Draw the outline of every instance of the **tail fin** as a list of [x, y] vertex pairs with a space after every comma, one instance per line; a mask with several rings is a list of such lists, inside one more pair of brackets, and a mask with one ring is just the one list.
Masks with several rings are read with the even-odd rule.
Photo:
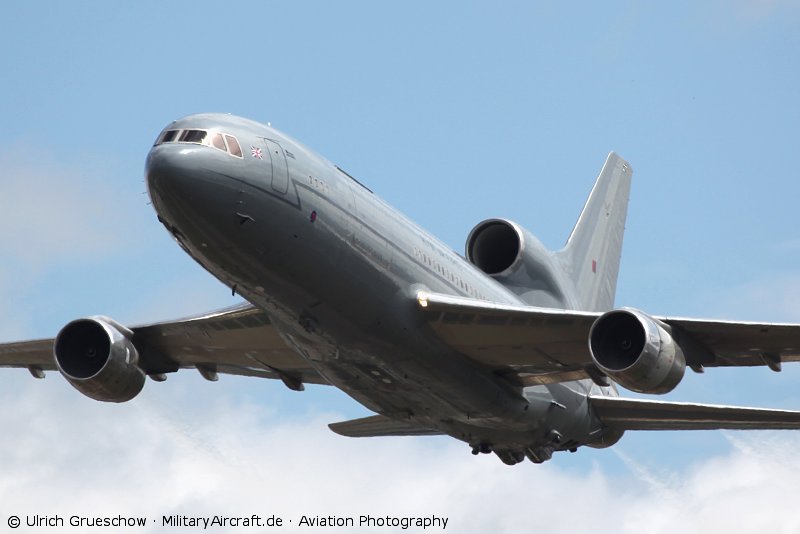
[[581, 214], [564, 248], [557, 254], [575, 285], [581, 308], [586, 311], [605, 311], [613, 308], [620, 262], [632, 173], [630, 165], [612, 151], [608, 156]]

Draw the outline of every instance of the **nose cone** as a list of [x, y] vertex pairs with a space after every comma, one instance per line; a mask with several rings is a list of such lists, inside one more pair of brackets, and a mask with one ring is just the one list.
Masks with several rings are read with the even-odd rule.
[[151, 200], [163, 224], [185, 245], [205, 243], [211, 234], [219, 232], [225, 220], [233, 217], [231, 207], [235, 201], [236, 187], [233, 180], [216, 168], [215, 162], [209, 159], [208, 147], [164, 144], [152, 147], [146, 162], [145, 174]]
[[179, 169], [174, 160], [169, 158], [164, 149], [166, 147], [156, 146], [149, 153], [146, 161], [145, 170], [145, 176], [148, 188], [151, 198], [154, 202], [160, 201], [165, 197], [173, 196], [177, 186], [181, 188], [180, 182], [182, 181], [179, 174]]
[[193, 171], [189, 154], [184, 153], [185, 149], [178, 146], [160, 145], [152, 148], [146, 160], [145, 175], [150, 196], [157, 213], [164, 218], [172, 219], [172, 212], [179, 210], [190, 201], [193, 193]]

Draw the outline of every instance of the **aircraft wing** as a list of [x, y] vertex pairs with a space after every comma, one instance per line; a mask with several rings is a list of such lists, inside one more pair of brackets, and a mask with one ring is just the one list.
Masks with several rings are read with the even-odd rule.
[[328, 425], [331, 430], [340, 435], [347, 437], [367, 437], [390, 436], [421, 436], [442, 435], [443, 433], [437, 429], [420, 426], [414, 423], [394, 419], [381, 415], [375, 415], [362, 418], [337, 423], [333, 423]]
[[[595, 370], [588, 347], [589, 331], [594, 322], [602, 313], [541, 308], [523, 305], [508, 305], [461, 297], [422, 292], [416, 298], [428, 324], [443, 341], [460, 352], [492, 368], [497, 372], [522, 385], [550, 383], [591, 377]], [[675, 339], [685, 341], [690, 350], [684, 350], [688, 365], [700, 371], [704, 367], [767, 365], [774, 370], [779, 370], [781, 362], [800, 361], [800, 325], [703, 320], [653, 316], [658, 320], [670, 325]]]
[[678, 318], [659, 318], [692, 338], [710, 351], [704, 358], [700, 354], [691, 364], [708, 367], [725, 366], [750, 366], [767, 365], [776, 370], [780, 370], [780, 362], [800, 361], [800, 325], [794, 324], [721, 321]]
[[611, 427], [623, 430], [683, 430], [728, 429], [800, 429], [800, 412], [783, 410], [687, 403], [656, 401], [615, 397], [589, 396], [590, 404], [600, 420]]
[[[147, 375], [158, 375], [176, 371], [181, 368], [199, 368], [207, 378], [217, 373], [281, 379], [292, 389], [302, 389], [302, 383], [329, 384], [303, 358], [287, 346], [265, 313], [247, 303], [230, 308], [179, 320], [133, 327], [133, 342], [140, 356], [139, 364]], [[56, 370], [53, 354], [53, 338], [0, 345], [0, 367], [13, 367], [28, 368], [34, 376], [41, 375], [42, 370]]]

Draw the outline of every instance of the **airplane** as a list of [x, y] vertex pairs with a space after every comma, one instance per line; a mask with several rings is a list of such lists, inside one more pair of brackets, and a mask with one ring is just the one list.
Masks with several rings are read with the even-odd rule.
[[106, 316], [82, 317], [66, 324], [54, 338], [0, 344], [0, 366], [26, 368], [36, 379], [55, 369], [82, 394], [103, 402], [126, 402], [140, 394], [148, 377], [159, 383], [180, 369], [196, 369], [206, 380], [217, 381], [220, 373], [280, 380], [290, 390], [302, 391], [307, 383], [338, 387], [376, 415], [330, 424], [332, 431], [348, 437], [448, 435], [469, 445], [473, 454], [493, 453], [508, 465], [549, 460], [554, 452], [612, 446], [629, 430], [754, 429], [800, 429], [800, 411], [671, 402], [619, 396], [616, 384], [641, 394], [664, 394], [680, 384], [687, 367], [699, 374], [711, 367], [763, 365], [780, 372], [782, 363], [800, 360], [800, 325], [662, 317], [614, 304], [633, 168], [617, 154], [610, 153], [563, 249], [551, 252], [518, 223], [499, 218], [480, 221], [468, 235], [463, 257], [394, 209], [348, 173], [271, 126], [227, 114], [205, 113], [174, 120], [160, 132], [146, 159], [147, 188], [158, 219], [186, 254], [247, 302], [225, 309], [172, 321], [128, 327]]

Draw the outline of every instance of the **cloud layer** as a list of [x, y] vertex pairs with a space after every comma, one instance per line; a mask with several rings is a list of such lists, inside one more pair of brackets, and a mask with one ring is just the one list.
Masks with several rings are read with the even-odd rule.
[[[161, 515], [278, 515], [296, 522], [303, 515], [448, 516], [448, 531], [463, 533], [538, 531], [659, 533], [724, 531], [749, 532], [798, 532], [800, 519], [786, 503], [800, 481], [800, 462], [793, 453], [800, 444], [800, 438], [788, 433], [730, 433], [731, 451], [673, 472], [651, 473], [628, 457], [629, 474], [613, 474], [600, 463], [587, 470], [572, 469], [569, 455], [541, 467], [527, 464], [509, 468], [492, 457], [472, 457], [460, 443], [441, 438], [349, 440], [330, 433], [325, 424], [342, 418], [338, 414], [317, 412], [290, 419], [280, 418], [263, 407], [228, 390], [214, 397], [193, 395], [195, 379], [178, 379], [178, 387], [155, 390], [125, 405], [98, 404], [83, 398], [52, 375], [47, 384], [33, 386], [6, 378], [0, 402], [9, 409], [0, 410], [0, 500], [3, 514], [32, 515], [144, 515], [158, 522], [141, 531], [159, 532]], [[382, 529], [360, 529], [364, 532], [386, 532]]]

